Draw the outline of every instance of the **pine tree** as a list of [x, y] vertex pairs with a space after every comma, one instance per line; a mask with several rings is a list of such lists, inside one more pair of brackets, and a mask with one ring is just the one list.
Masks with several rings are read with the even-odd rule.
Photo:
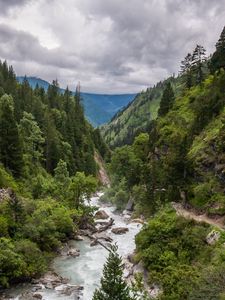
[[211, 60], [210, 61], [209, 66], [211, 73], [213, 73], [218, 70], [222, 68], [225, 69], [225, 27], [224, 27], [219, 39], [217, 43], [216, 44], [216, 50], [212, 56]]
[[192, 68], [194, 72], [195, 76], [195, 84], [200, 84], [203, 82], [204, 78], [204, 74], [203, 70], [204, 66], [204, 62], [206, 61], [206, 51], [203, 46], [197, 44], [193, 52], [192, 59]]
[[161, 99], [160, 106], [158, 113], [158, 116], [164, 116], [169, 111], [172, 106], [175, 99], [175, 98], [174, 94], [173, 89], [170, 82], [168, 82], [164, 91]]
[[15, 120], [14, 111], [14, 105], [12, 97], [7, 95], [3, 95], [0, 100], [0, 160], [4, 166], [12, 171], [15, 176], [19, 176], [21, 172], [21, 168], [23, 163], [22, 160], [22, 154], [21, 147], [17, 125]]
[[103, 276], [101, 279], [101, 287], [95, 291], [94, 295], [92, 299], [93, 300], [132, 300], [131, 296], [130, 295], [130, 291], [126, 283], [123, 278], [123, 266], [121, 257], [119, 256], [117, 252], [118, 248], [116, 245], [112, 245], [110, 249], [108, 258], [104, 266], [103, 272]]
[[181, 63], [181, 69], [180, 73], [183, 77], [183, 79], [185, 86], [187, 89], [191, 88], [193, 84], [193, 80], [192, 65], [192, 57], [191, 53], [188, 53], [185, 58]]

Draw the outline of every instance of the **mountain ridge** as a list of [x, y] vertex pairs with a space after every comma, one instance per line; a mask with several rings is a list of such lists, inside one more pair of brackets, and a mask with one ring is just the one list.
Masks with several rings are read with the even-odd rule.
[[[85, 115], [92, 125], [96, 127], [108, 122], [116, 113], [129, 103], [133, 101], [137, 94], [109, 94], [103, 93], [105, 94], [100, 94], [85, 92], [81, 92], [81, 96], [83, 100], [84, 109], [85, 111]], [[23, 82], [24, 78], [26, 78], [32, 88], [36, 88], [37, 83], [39, 87], [43, 87], [46, 91], [51, 83], [38, 77], [33, 76], [29, 77], [21, 76], [17, 76], [17, 81], [21, 83]], [[63, 93], [66, 89], [60, 88]], [[75, 93], [74, 91], [71, 92]]]

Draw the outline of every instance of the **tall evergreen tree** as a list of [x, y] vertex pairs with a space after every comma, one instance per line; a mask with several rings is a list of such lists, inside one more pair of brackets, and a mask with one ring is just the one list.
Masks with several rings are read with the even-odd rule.
[[184, 59], [181, 63], [181, 69], [180, 74], [182, 75], [184, 84], [185, 84], [185, 87], [188, 88], [188, 89], [192, 87], [193, 83], [193, 79], [192, 66], [192, 57], [191, 53], [188, 53]]
[[174, 94], [173, 89], [170, 82], [168, 82], [164, 91], [161, 99], [160, 106], [158, 113], [158, 116], [164, 116], [169, 111], [172, 106], [175, 99], [175, 98]]
[[206, 51], [204, 47], [200, 45], [196, 45], [196, 46], [193, 52], [192, 59], [192, 66], [195, 76], [195, 83], [197, 84], [201, 84], [204, 79], [204, 73], [203, 71], [204, 67], [204, 63], [206, 60]]
[[126, 283], [123, 278], [123, 266], [121, 257], [119, 256], [117, 252], [118, 248], [116, 245], [112, 245], [110, 249], [108, 258], [104, 266], [103, 272], [103, 276], [101, 279], [101, 287], [95, 291], [94, 295], [92, 300], [131, 300], [130, 291]]
[[18, 130], [14, 115], [14, 106], [12, 97], [7, 95], [3, 95], [0, 100], [0, 160], [4, 165], [4, 166], [12, 171], [15, 176], [19, 176], [21, 172], [22, 162], [22, 156], [21, 147], [20, 143]]
[[216, 50], [212, 56], [212, 57], [209, 64], [210, 69], [211, 73], [213, 73], [221, 68], [225, 69], [225, 27], [224, 27], [219, 39], [217, 43], [216, 44]]

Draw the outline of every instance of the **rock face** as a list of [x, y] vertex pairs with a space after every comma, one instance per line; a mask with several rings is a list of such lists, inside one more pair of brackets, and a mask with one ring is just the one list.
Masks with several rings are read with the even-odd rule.
[[219, 231], [213, 230], [207, 235], [206, 240], [206, 242], [210, 245], [212, 245], [216, 243], [219, 239], [221, 234], [220, 233]]
[[124, 234], [130, 230], [126, 227], [116, 227], [118, 228], [114, 228], [110, 231], [112, 231], [112, 233], [117, 234]]
[[97, 211], [95, 215], [95, 219], [108, 219], [109, 217], [109, 216], [104, 210], [101, 210]]

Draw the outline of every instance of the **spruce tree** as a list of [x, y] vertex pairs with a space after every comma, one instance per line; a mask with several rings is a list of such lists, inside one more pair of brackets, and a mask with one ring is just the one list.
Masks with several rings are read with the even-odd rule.
[[182, 76], [184, 84], [187, 89], [191, 88], [193, 84], [193, 78], [192, 67], [192, 57], [191, 53], [188, 53], [184, 59], [181, 63], [181, 69], [180, 73]]
[[222, 68], [225, 69], [225, 27], [224, 27], [219, 39], [217, 43], [216, 44], [216, 50], [212, 56], [212, 57], [209, 64], [210, 69], [211, 73], [213, 73], [218, 70]]
[[195, 76], [195, 84], [200, 84], [203, 82], [204, 78], [204, 73], [203, 71], [204, 67], [204, 63], [206, 60], [206, 51], [203, 46], [197, 44], [193, 52], [192, 59], [192, 68], [194, 72]]
[[160, 106], [158, 113], [158, 116], [163, 116], [168, 113], [168, 112], [172, 106], [175, 99], [175, 98], [174, 94], [173, 89], [170, 82], [168, 82], [164, 91], [161, 99]]
[[0, 100], [0, 160], [6, 168], [10, 169], [15, 176], [19, 176], [21, 172], [22, 164], [23, 164], [21, 146], [19, 138], [18, 128], [15, 120], [14, 113], [14, 105], [12, 97], [7, 95], [3, 95]]
[[109, 255], [103, 269], [103, 276], [101, 279], [101, 287], [95, 291], [94, 295], [92, 299], [93, 300], [132, 300], [129, 288], [123, 278], [123, 266], [121, 257], [119, 256], [117, 252], [118, 248], [116, 245], [112, 245], [109, 251]]

